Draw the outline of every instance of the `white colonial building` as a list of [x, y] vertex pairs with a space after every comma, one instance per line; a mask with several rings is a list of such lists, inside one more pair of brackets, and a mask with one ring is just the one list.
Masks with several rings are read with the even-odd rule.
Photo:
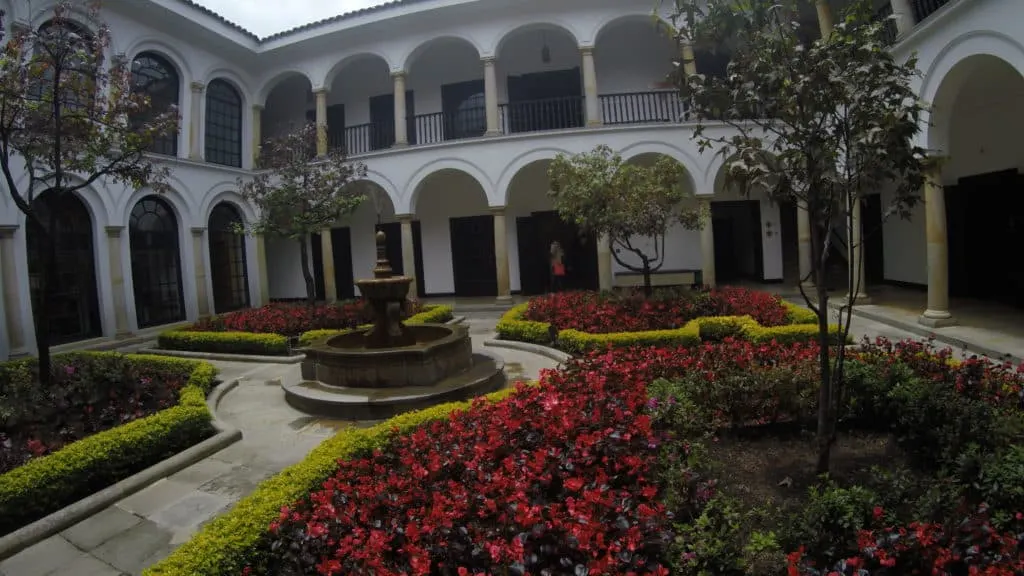
[[[254, 210], [236, 194], [236, 179], [248, 176], [261, 140], [311, 120], [324, 128], [323, 146], [341, 146], [367, 166], [373, 195], [352, 217], [314, 238], [312, 256], [318, 290], [325, 299], [352, 297], [355, 279], [369, 275], [374, 263], [373, 231], [376, 225], [387, 231], [392, 266], [416, 277], [420, 295], [497, 296], [543, 292], [547, 283], [546, 247], [556, 238], [566, 246], [571, 286], [597, 288], [633, 282], [599, 239], [582, 239], [554, 216], [547, 192], [546, 164], [559, 152], [583, 152], [605, 143], [636, 163], [668, 155], [685, 166], [693, 192], [711, 205], [714, 219], [702, 232], [671, 231], [662, 282], [796, 281], [805, 246], [796, 207], [732, 196], [720, 185], [721, 158], [697, 151], [684, 107], [666, 80], [679, 46], [653, 23], [654, 0], [401, 0], [320, 21], [261, 39], [188, 0], [106, 0], [103, 13], [113, 32], [113, 52], [129, 58], [157, 105], [176, 103], [183, 117], [179, 136], [157, 145], [153, 158], [172, 167], [172, 193], [162, 195], [97, 185], [61, 202], [59, 293], [53, 305], [52, 325], [61, 343], [120, 338], [216, 313], [304, 295], [296, 243], [233, 235], [229, 225], [254, 218]], [[1024, 152], [1013, 143], [1024, 128], [1024, 2], [1016, 0], [879, 0], [880, 14], [898, 13], [898, 55], [919, 54], [921, 96], [936, 106], [921, 138], [945, 163], [926, 192], [928, 203], [909, 221], [883, 220], [879, 201], [864, 205], [863, 226], [883, 229], [869, 237], [865, 268], [867, 280], [929, 287], [929, 319], [947, 319], [949, 292], [1019, 303], [1024, 290], [1021, 267], [985, 247], [996, 241], [1015, 248], [1024, 240], [1021, 181]], [[31, 353], [34, 342], [31, 299], [36, 263], [23, 218], [4, 191], [0, 196], [1, 357]], [[0, 0], [7, 26], [40, 27], [49, 14], [47, 1]], [[720, 56], [697, 53], [696, 69], [712, 73], [725, 67]], [[827, 0], [818, 0], [820, 10], [805, 17], [829, 25]]]

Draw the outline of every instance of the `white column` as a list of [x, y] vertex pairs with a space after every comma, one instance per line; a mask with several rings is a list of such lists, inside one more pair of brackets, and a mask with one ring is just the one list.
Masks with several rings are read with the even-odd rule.
[[417, 294], [417, 283], [419, 280], [416, 276], [415, 263], [414, 240], [412, 223], [414, 215], [410, 214], [401, 214], [397, 216], [400, 223], [401, 234], [402, 256], [403, 276], [414, 278], [409, 289], [409, 296], [414, 298]]
[[915, 19], [910, 0], [890, 0], [893, 14], [895, 14], [898, 37], [902, 38], [911, 32], [915, 25]]
[[713, 222], [711, 216], [711, 199], [702, 197], [699, 201], [701, 205], [701, 212], [707, 216], [700, 231], [700, 239], [702, 259], [702, 282], [704, 286], [713, 288], [717, 285], [716, 280], [715, 257]]
[[608, 235], [601, 235], [598, 239], [597, 244], [598, 266], [599, 286], [600, 290], [604, 291], [611, 290], [614, 286], [614, 279], [612, 265], [611, 244]]
[[499, 207], [491, 207], [494, 223], [494, 236], [497, 283], [498, 291], [497, 300], [511, 300], [509, 264], [507, 245], [507, 236], [505, 216], [505, 206]]
[[600, 111], [598, 90], [596, 74], [596, 69], [593, 52], [593, 47], [580, 47], [582, 58], [583, 84], [584, 89], [587, 126], [599, 126], [604, 122]]
[[260, 306], [269, 304], [271, 300], [269, 292], [269, 277], [266, 253], [265, 238], [263, 235], [256, 235], [256, 256], [258, 272], [259, 288], [259, 297], [255, 304]]
[[206, 230], [206, 227], [191, 227], [192, 238], [194, 269], [194, 274], [196, 282], [196, 296], [198, 315], [200, 319], [209, 317], [211, 313], [211, 309], [209, 296], [207, 288], [207, 274], [203, 247], [204, 243], [203, 241]]
[[111, 288], [114, 312], [115, 327], [115, 338], [125, 338], [131, 335], [128, 323], [128, 313], [126, 301], [123, 260], [122, 255], [122, 238], [123, 226], [107, 226], [105, 229], [106, 233], [109, 264], [109, 280]]
[[395, 148], [409, 145], [407, 132], [405, 71], [392, 72], [392, 76], [394, 83], [394, 98]]
[[486, 57], [482, 59], [484, 67], [485, 105], [486, 110], [487, 136], [495, 136], [501, 134], [501, 127], [499, 123], [498, 106], [498, 97], [497, 80], [494, 57]]
[[328, 150], [327, 131], [327, 90], [324, 88], [314, 91], [315, 97], [316, 122], [317, 136], [317, 155], [322, 157], [326, 155]]
[[680, 42], [680, 49], [683, 61], [684, 71], [687, 76], [692, 76], [697, 73], [695, 55], [691, 44], [687, 41]]
[[941, 178], [941, 166], [934, 162], [928, 169], [924, 186], [926, 223], [928, 282], [927, 308], [919, 319], [920, 324], [935, 328], [957, 324], [949, 311], [948, 262], [948, 254], [945, 199]]
[[812, 290], [815, 284], [815, 278], [811, 277], [812, 266], [811, 243], [811, 235], [810, 220], [808, 210], [803, 202], [797, 202], [797, 225], [798, 247], [798, 263], [799, 275], [798, 284], [803, 284], [805, 290]]
[[258, 167], [262, 141], [262, 114], [264, 106], [255, 104], [252, 108], [252, 164], [253, 168]]
[[322, 258], [322, 267], [325, 291], [325, 299], [328, 303], [337, 301], [337, 287], [335, 281], [335, 271], [331, 230], [330, 228], [321, 230], [320, 234]]
[[821, 36], [822, 38], [826, 38], [831, 35], [833, 28], [833, 19], [832, 12], [827, 0], [816, 0], [815, 3], [818, 19]]
[[203, 160], [203, 142], [201, 137], [201, 133], [203, 113], [203, 97], [205, 89], [205, 84], [198, 82], [191, 82], [191, 95], [189, 141], [189, 159], [199, 161]]
[[19, 279], [16, 268], [16, 259], [17, 249], [15, 245], [15, 234], [18, 226], [0, 226], [0, 281], [3, 287], [3, 302], [9, 346], [9, 354], [11, 358], [27, 355], [28, 351], [26, 347], [25, 326], [23, 321], [19, 285]]
[[856, 305], [870, 304], [870, 299], [866, 291], [866, 282], [862, 211], [862, 203], [860, 197], [853, 203], [848, 234], [848, 256], [851, 268], [855, 292], [853, 297], [847, 294], [847, 302], [852, 302]]

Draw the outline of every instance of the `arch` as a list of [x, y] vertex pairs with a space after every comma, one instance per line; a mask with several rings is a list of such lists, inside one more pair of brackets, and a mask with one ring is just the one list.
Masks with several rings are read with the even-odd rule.
[[157, 54], [169, 61], [176, 69], [182, 82], [183, 87], [192, 81], [194, 76], [188, 64], [188, 59], [184, 57], [182, 53], [172, 45], [159, 38], [151, 37], [144, 37], [137, 40], [126, 49], [121, 52], [127, 56], [127, 61], [131, 62], [139, 55], [145, 52], [149, 52]]
[[[84, 3], [72, 3], [67, 6], [67, 12], [62, 18], [65, 22], [70, 23], [93, 34], [99, 30], [99, 24], [95, 15], [91, 13]], [[57, 2], [44, 2], [34, 7], [32, 2], [25, 2], [28, 11], [35, 10], [30, 14], [25, 14], [31, 27], [37, 30], [54, 19], [54, 12]], [[12, 12], [5, 12], [9, 16]]]
[[[713, 172], [710, 173], [710, 195], [715, 196], [720, 196], [725, 191], [725, 179], [728, 166], [739, 157], [739, 153], [733, 153], [727, 157], [720, 153], [715, 154], [716, 161], [713, 165]], [[768, 151], [761, 151], [758, 155], [767, 159], [776, 160], [776, 156]], [[766, 188], [762, 188], [753, 192], [762, 192], [769, 195], [770, 190]], [[727, 191], [723, 196], [732, 197], [736, 197], [737, 195]], [[740, 198], [743, 199], [754, 199], [752, 198]]]
[[667, 156], [674, 159], [682, 165], [688, 177], [689, 183], [695, 195], [698, 191], [695, 175], [700, 170], [694, 170], [701, 165], [692, 155], [681, 149], [664, 142], [652, 141], [640, 141], [625, 147], [620, 151], [620, 155], [627, 161], [643, 155], [656, 154]]
[[238, 206], [232, 202], [224, 200], [219, 202], [213, 207], [207, 220], [213, 306], [214, 313], [220, 314], [245, 308], [250, 305], [249, 283], [245, 236], [236, 227], [244, 226], [244, 221]]
[[[107, 226], [111, 221], [111, 215], [113, 211], [113, 207], [110, 201], [112, 194], [97, 181], [72, 192], [84, 201], [91, 217], [97, 227]], [[66, 181], [81, 185], [85, 180], [78, 175], [65, 175]], [[15, 209], [19, 225], [24, 225], [27, 217], [19, 210]], [[21, 175], [16, 182], [16, 186], [22, 186], [28, 178], [27, 172]], [[40, 178], [40, 182], [45, 182], [52, 177], [52, 173]], [[3, 193], [3, 197], [6, 202], [11, 202], [9, 193]], [[36, 198], [42, 193], [37, 191]]]
[[628, 23], [641, 23], [646, 22], [653, 28], [660, 32], [665, 32], [674, 35], [675, 31], [669, 23], [662, 18], [655, 15], [649, 12], [641, 12], [609, 16], [598, 23], [590, 37], [593, 39], [593, 44], [596, 46], [599, 42], [603, 34], [621, 24]]
[[275, 73], [259, 83], [259, 88], [255, 94], [253, 100], [254, 104], [265, 106], [267, 100], [274, 89], [282, 82], [290, 77], [299, 76], [305, 78], [309, 85], [311, 90], [315, 84], [313, 80], [313, 76], [306, 70], [299, 68], [289, 68]]
[[406, 193], [396, 205], [396, 212], [401, 213], [414, 213], [417, 200], [423, 184], [434, 173], [450, 170], [464, 172], [478, 183], [483, 191], [488, 203], [491, 203], [493, 186], [490, 180], [482, 170], [474, 164], [460, 158], [441, 158], [428, 163], [421, 167], [408, 181], [404, 189]]
[[445, 43], [456, 43], [468, 46], [474, 50], [478, 57], [483, 53], [480, 45], [470, 37], [462, 35], [449, 33], [441, 36], [434, 37], [418, 43], [402, 60], [402, 70], [408, 73], [413, 65], [419, 57], [428, 52], [433, 47]]
[[566, 34], [572, 39], [576, 46], [580, 46], [580, 36], [573, 26], [569, 23], [558, 18], [553, 18], [542, 21], [515, 24], [507, 27], [499, 34], [491, 52], [494, 56], [500, 56], [501, 50], [504, 45], [509, 39], [514, 37], [519, 34], [535, 30], [554, 29]]
[[996, 32], [980, 30], [966, 33], [951, 41], [939, 52], [926, 72], [920, 91], [921, 98], [932, 106], [932, 111], [925, 120], [921, 140], [927, 148], [938, 154], [948, 153], [951, 106], [971, 71], [970, 63], [979, 57], [992, 57], [1004, 61], [1024, 78], [1024, 46], [1011, 37]]
[[132, 207], [129, 217], [129, 253], [137, 323], [140, 329], [185, 320], [185, 309], [179, 234], [180, 221], [170, 203], [161, 197], [150, 194], [139, 199]]
[[219, 79], [231, 83], [234, 87], [238, 91], [247, 107], [251, 105], [252, 89], [251, 82], [230, 68], [222, 67], [211, 67], [199, 76], [201, 82], [207, 86], [214, 81]]
[[401, 200], [401, 196], [398, 192], [398, 189], [393, 182], [382, 173], [378, 171], [367, 168], [366, 174], [363, 179], [373, 183], [387, 194], [392, 205], [396, 210]]
[[204, 136], [205, 160], [212, 163], [242, 168], [243, 151], [243, 98], [233, 83], [218, 78], [206, 86], [206, 102]]
[[[172, 61], [162, 54], [154, 51], [142, 51], [131, 59], [132, 90], [146, 93], [150, 99], [150, 108], [131, 119], [135, 122], [144, 122], [163, 113], [172, 106], [180, 107], [182, 99], [181, 93], [183, 84], [180, 69], [175, 66]], [[179, 132], [162, 136], [153, 141], [150, 152], [172, 156], [178, 155]]]
[[560, 153], [568, 155], [573, 153], [565, 149], [549, 147], [530, 150], [512, 159], [501, 173], [498, 180], [498, 184], [496, 188], [497, 192], [503, 196], [506, 206], [509, 199], [509, 189], [516, 175], [524, 168], [529, 165], [541, 160], [552, 160]]
[[372, 60], [380, 60], [383, 64], [389, 75], [392, 69], [392, 64], [388, 57], [380, 52], [369, 50], [363, 50], [361, 51], [347, 55], [335, 62], [325, 75], [323, 82], [318, 86], [314, 84], [314, 89], [319, 88], [331, 88], [338, 75], [345, 67], [361, 60], [371, 59]]
[[[51, 346], [98, 337], [102, 334], [95, 250], [95, 229], [93, 217], [87, 201], [75, 193], [52, 194], [45, 192], [32, 201], [37, 212], [44, 222], [48, 222], [49, 214], [54, 213], [57, 219], [51, 238], [55, 245], [57, 278], [48, 278], [51, 289], [47, 308]], [[43, 261], [37, 226], [30, 222], [26, 227], [26, 244], [31, 302], [35, 303], [39, 297]]]

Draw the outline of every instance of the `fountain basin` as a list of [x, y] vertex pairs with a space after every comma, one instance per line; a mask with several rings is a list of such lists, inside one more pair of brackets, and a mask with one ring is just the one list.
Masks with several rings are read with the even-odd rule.
[[469, 370], [472, 365], [472, 345], [465, 325], [421, 324], [404, 326], [416, 341], [411, 345], [389, 348], [369, 348], [364, 344], [365, 330], [353, 331], [336, 336], [303, 349], [306, 357], [301, 364], [303, 380], [317, 381], [327, 387], [360, 388], [395, 388], [432, 386], [445, 379]]

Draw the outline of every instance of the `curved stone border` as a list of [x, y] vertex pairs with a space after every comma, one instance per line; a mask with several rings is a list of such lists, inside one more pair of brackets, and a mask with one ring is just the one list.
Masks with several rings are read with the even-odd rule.
[[211, 414], [212, 424], [219, 432], [213, 436], [104, 489], [86, 497], [0, 538], [0, 559], [8, 558], [30, 546], [70, 527], [154, 483], [200, 461], [236, 442], [242, 438], [242, 432], [229, 426], [217, 418], [215, 410], [225, 394], [240, 383], [236, 379], [217, 385], [207, 397], [207, 407]]
[[277, 364], [297, 364], [305, 358], [304, 354], [285, 356], [276, 356], [218, 353], [185, 351], [156, 348], [148, 348], [137, 351], [137, 353], [216, 361], [226, 361], [260, 363]]
[[571, 355], [556, 349], [542, 345], [511, 340], [505, 340], [494, 339], [484, 341], [483, 345], [488, 347], [503, 348], [511, 349], [536, 354], [550, 359], [562, 364], [573, 358]]

